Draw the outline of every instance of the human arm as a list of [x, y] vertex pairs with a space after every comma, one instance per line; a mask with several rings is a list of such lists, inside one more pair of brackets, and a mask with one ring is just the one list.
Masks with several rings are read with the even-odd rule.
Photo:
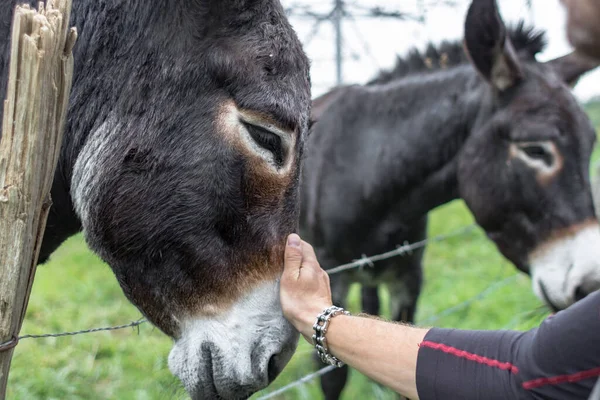
[[[353, 317], [340, 315], [332, 319], [326, 337], [332, 354], [373, 379], [412, 399], [482, 399], [489, 400], [513, 398], [536, 399], [587, 399], [600, 369], [600, 291], [548, 319], [539, 328], [526, 332], [500, 331], [470, 331], [433, 328], [426, 330], [369, 318]], [[281, 283], [281, 301], [285, 316], [309, 341], [316, 316], [332, 304], [328, 276], [320, 267], [311, 246], [302, 241], [300, 246], [287, 246], [284, 272]], [[291, 238], [300, 239], [295, 234]]]
[[[387, 322], [370, 317], [338, 315], [331, 320], [326, 336], [330, 352], [337, 357], [372, 379], [412, 399], [418, 399], [415, 379], [418, 350], [427, 330]], [[310, 244], [301, 241], [295, 234], [288, 241], [286, 252], [285, 268], [281, 283], [281, 298], [284, 314], [306, 339], [310, 343], [316, 316], [332, 304], [328, 274], [320, 268]], [[290, 241], [295, 241], [299, 246], [289, 245]]]
[[529, 399], [567, 400], [571, 399], [587, 400], [600, 372], [600, 292], [596, 292], [568, 308], [546, 319], [539, 327], [526, 332], [504, 331], [474, 331], [433, 328], [426, 336], [420, 348], [417, 370], [417, 383], [421, 399], [445, 399], [449, 398], [498, 400], [510, 398]]

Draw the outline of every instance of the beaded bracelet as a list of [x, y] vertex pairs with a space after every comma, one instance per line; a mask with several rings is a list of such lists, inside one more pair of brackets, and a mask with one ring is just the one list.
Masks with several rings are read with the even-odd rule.
[[318, 354], [323, 363], [335, 366], [338, 368], [342, 367], [344, 363], [329, 353], [326, 337], [327, 331], [331, 318], [341, 314], [346, 315], [350, 315], [350, 313], [339, 307], [331, 306], [319, 314], [313, 327], [315, 334], [312, 335], [312, 339]]

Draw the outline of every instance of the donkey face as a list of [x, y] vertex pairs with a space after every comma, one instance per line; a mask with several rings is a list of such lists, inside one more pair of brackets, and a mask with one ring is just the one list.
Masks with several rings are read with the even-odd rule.
[[587, 117], [572, 95], [567, 85], [574, 82], [580, 75], [595, 66], [572, 55], [543, 64], [516, 54], [506, 34], [506, 30], [494, 0], [475, 0], [469, 9], [465, 27], [465, 46], [473, 64], [485, 80], [484, 98], [472, 136], [467, 142], [459, 160], [459, 190], [477, 220], [504, 255], [522, 270], [530, 274], [535, 293], [554, 309], [562, 309], [600, 287], [600, 230], [594, 215], [588, 168], [595, 137], [595, 133]]
[[[77, 158], [73, 173], [71, 193], [89, 245], [109, 263], [126, 295], [150, 321], [176, 340], [168, 364], [194, 398], [245, 398], [268, 385], [286, 365], [294, 351], [299, 336], [281, 314], [278, 283], [283, 263], [283, 250], [286, 236], [297, 229], [300, 161], [308, 120], [310, 93], [309, 64], [278, 0], [234, 1], [191, 1], [193, 21], [177, 20], [180, 29], [153, 24], [149, 42], [129, 50], [128, 57], [144, 60], [127, 71], [127, 79], [116, 84], [124, 99], [91, 134]], [[127, 66], [117, 65], [104, 78], [111, 79]], [[175, 31], [181, 31], [181, 37], [168, 37]], [[163, 36], [168, 43], [158, 43]]]

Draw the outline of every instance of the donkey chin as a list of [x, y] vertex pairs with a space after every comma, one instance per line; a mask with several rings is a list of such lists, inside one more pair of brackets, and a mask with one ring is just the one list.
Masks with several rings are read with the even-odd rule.
[[564, 309], [600, 288], [600, 226], [594, 222], [573, 233], [551, 240], [541, 245], [530, 255], [530, 271], [532, 279], [533, 289], [537, 296], [544, 301], [556, 311]]
[[279, 282], [271, 282], [262, 284], [237, 302], [224, 313], [214, 317], [195, 318], [182, 322], [182, 334], [175, 344], [169, 356], [169, 367], [172, 373], [180, 379], [193, 399], [245, 399], [269, 385], [290, 360], [297, 346], [299, 335], [293, 327], [283, 316], [279, 299]]

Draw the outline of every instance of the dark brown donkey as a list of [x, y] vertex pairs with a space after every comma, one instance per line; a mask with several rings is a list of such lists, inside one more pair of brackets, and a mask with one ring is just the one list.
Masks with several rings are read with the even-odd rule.
[[[53, 201], [40, 261], [44, 261], [63, 240], [83, 229], [88, 245], [111, 266], [125, 294], [150, 321], [175, 340], [168, 365], [195, 399], [244, 398], [268, 385], [284, 367], [295, 351], [298, 335], [284, 319], [279, 304], [278, 279], [282, 268], [283, 248], [287, 234], [296, 230], [298, 218], [298, 178], [310, 103], [309, 64], [278, 0], [75, 0], [71, 21], [80, 34], [74, 51], [75, 71], [65, 140], [52, 191]], [[5, 96], [10, 18], [17, 0], [0, 0], [0, 98]]]
[[[595, 65], [572, 54], [543, 64], [534, 58], [544, 47], [543, 35], [519, 26], [507, 31], [493, 0], [474, 0], [465, 21], [465, 54], [460, 43], [448, 43], [400, 61], [396, 70], [383, 75], [369, 85], [339, 88], [315, 101], [313, 124], [303, 176], [301, 231], [304, 238], [313, 244], [324, 268], [344, 263], [366, 254], [380, 254], [406, 241], [413, 242], [425, 238], [427, 213], [437, 206], [462, 197], [478, 222], [498, 248], [517, 268], [531, 275], [534, 292], [554, 309], [562, 309], [600, 287], [600, 230], [594, 216], [588, 169], [596, 133], [568, 86]], [[334, 303], [343, 305], [350, 282], [362, 282], [364, 311], [379, 314], [378, 285], [387, 284], [390, 290], [392, 318], [412, 322], [421, 285], [422, 250], [403, 258], [374, 263], [374, 267], [331, 276]], [[327, 399], [337, 399], [344, 385], [346, 371], [341, 368], [322, 378]]]

